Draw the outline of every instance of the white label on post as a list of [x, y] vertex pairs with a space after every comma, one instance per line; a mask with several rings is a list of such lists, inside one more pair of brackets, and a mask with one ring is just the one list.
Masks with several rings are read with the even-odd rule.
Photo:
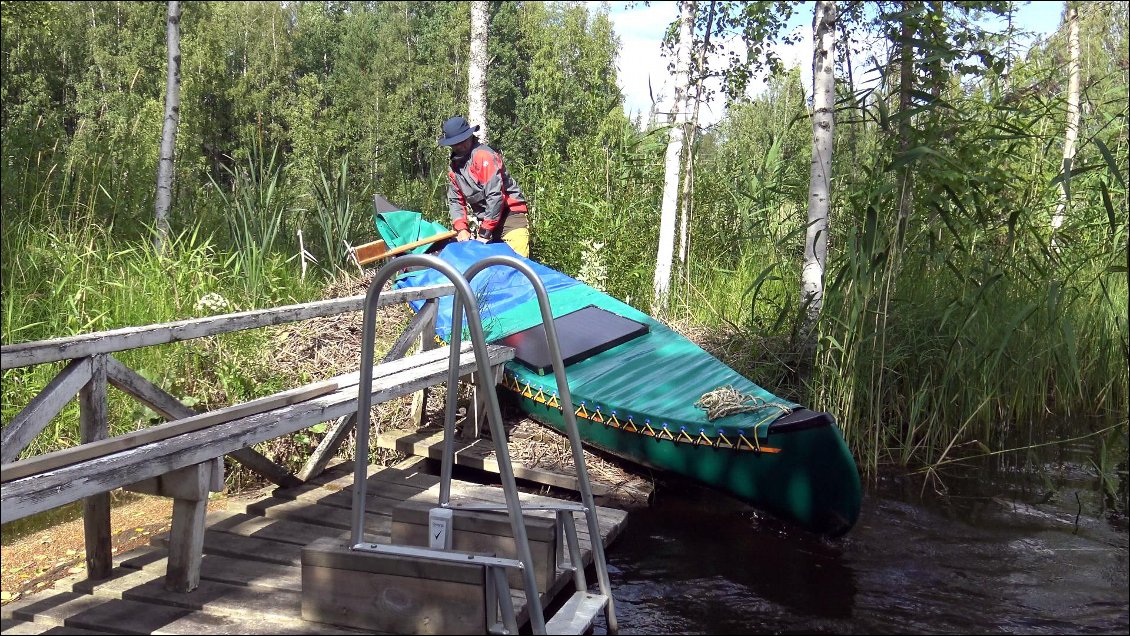
[[452, 546], [452, 530], [453, 510], [446, 508], [432, 508], [429, 512], [429, 547], [433, 549], [439, 549], [450, 550]]

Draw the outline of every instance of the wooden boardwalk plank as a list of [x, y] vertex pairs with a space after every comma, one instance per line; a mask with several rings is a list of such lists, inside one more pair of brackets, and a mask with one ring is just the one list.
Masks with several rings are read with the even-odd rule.
[[0, 632], [14, 636], [49, 635], [70, 635], [79, 636], [90, 635], [94, 636], [110, 634], [106, 632], [99, 632], [77, 628], [53, 626], [30, 622], [13, 619], [1, 619], [0, 624]]
[[[352, 508], [352, 484], [346, 489], [339, 490], [313, 489], [294, 493], [292, 489], [277, 489], [275, 497], [282, 499], [286, 499], [350, 509]], [[389, 511], [404, 500], [423, 491], [419, 489], [411, 489], [398, 496], [392, 494], [385, 489], [386, 483], [369, 479], [367, 483], [366, 494], [366, 510], [372, 509], [380, 511]]]
[[[319, 497], [352, 488], [355, 477], [351, 474], [323, 484], [308, 483], [301, 486], [289, 488], [276, 488], [272, 493], [275, 497], [287, 499], [309, 501], [317, 501]], [[411, 485], [387, 479], [379, 479], [371, 475], [367, 480], [369, 487], [369, 493], [389, 499], [403, 500], [429, 488], [433, 484], [423, 485]]]
[[[351, 509], [299, 501], [293, 501], [271, 498], [248, 504], [243, 508], [247, 513], [257, 514], [272, 518], [293, 520], [316, 525], [321, 525], [345, 531], [352, 530], [352, 514]], [[391, 512], [383, 512], [367, 508], [365, 523], [366, 533], [388, 536], [391, 531]]]
[[[430, 461], [421, 457], [410, 457], [394, 465], [387, 467], [368, 465], [367, 475], [368, 479], [381, 478], [388, 482], [419, 490], [426, 489], [438, 483], [439, 477], [428, 471]], [[352, 485], [354, 480], [354, 461], [345, 461], [329, 467], [319, 476], [306, 482], [307, 485], [324, 487], [330, 490], [340, 490]]]
[[244, 536], [265, 539], [304, 546], [316, 539], [326, 537], [337, 537], [342, 534], [342, 530], [322, 525], [309, 524], [294, 520], [276, 519], [245, 513], [218, 511], [208, 515], [206, 524], [211, 530]]
[[[162, 587], [168, 551], [160, 547], [168, 538], [157, 537], [153, 545], [118, 556], [111, 579], [99, 582], [70, 580], [53, 590], [5, 606], [3, 634], [92, 633], [218, 634], [225, 633], [268, 634], [312, 633], [353, 634], [361, 632], [301, 620], [301, 546], [325, 536], [347, 537], [351, 524], [352, 466], [341, 464], [301, 488], [276, 490], [295, 499], [273, 496], [208, 514], [201, 571], [201, 587], [189, 594], [170, 593]], [[439, 477], [424, 472], [427, 462], [416, 457], [389, 469], [369, 468], [370, 489], [398, 483], [394, 497], [370, 496], [366, 517], [366, 541], [388, 542], [393, 507], [402, 500], [437, 502]], [[504, 502], [503, 491], [497, 487], [452, 480], [452, 502]], [[627, 512], [598, 506], [599, 525], [606, 545], [622, 530]], [[578, 518], [578, 532], [585, 564], [592, 563], [587, 526]], [[562, 570], [544, 599], [551, 598], [572, 584], [571, 574]], [[527, 617], [524, 593], [519, 589], [510, 590], [521, 624]], [[519, 499], [526, 505], [553, 503], [560, 500], [522, 492]]]
[[238, 618], [158, 604], [121, 599], [114, 599], [72, 592], [61, 592], [39, 599], [13, 611], [13, 618], [42, 624], [72, 627], [117, 634], [188, 634], [192, 635], [219, 634], [357, 634], [357, 631], [304, 621], [286, 621], [281, 619], [259, 620], [254, 617], [254, 608], [249, 608], [248, 617]]
[[[220, 555], [208, 554], [203, 557], [201, 565], [201, 579], [234, 585], [240, 585], [268, 590], [280, 590], [301, 591], [301, 572], [299, 567], [231, 558]], [[164, 575], [168, 552], [156, 546], [146, 546], [124, 554], [115, 564], [125, 568], [140, 569]]]
[[81, 580], [72, 587], [73, 591], [102, 597], [140, 601], [185, 609], [206, 611], [214, 614], [241, 618], [253, 614], [261, 619], [292, 621], [301, 621], [301, 591], [275, 589], [271, 594], [265, 594], [259, 589], [205, 580], [201, 581], [200, 586], [190, 593], [171, 592], [164, 588], [164, 573], [118, 567], [112, 571], [110, 578], [100, 581]]
[[[377, 439], [378, 447], [394, 450], [407, 454], [425, 457], [436, 460], [442, 460], [443, 434], [442, 430], [424, 430], [413, 432], [396, 430], [383, 433]], [[484, 438], [470, 440], [456, 440], [455, 449], [455, 465], [473, 468], [496, 474], [500, 472], [499, 465], [495, 457], [491, 456], [495, 449], [492, 441]], [[576, 475], [513, 464], [513, 473], [516, 478], [574, 491], [579, 491]], [[609, 487], [594, 481], [591, 485], [594, 495], [601, 496], [609, 494]]]
[[[302, 546], [264, 539], [236, 535], [210, 530], [206, 530], [204, 540], [204, 553], [215, 554], [244, 559], [261, 561], [285, 565], [300, 565], [300, 555]], [[167, 537], [156, 537], [153, 543], [167, 549]]]

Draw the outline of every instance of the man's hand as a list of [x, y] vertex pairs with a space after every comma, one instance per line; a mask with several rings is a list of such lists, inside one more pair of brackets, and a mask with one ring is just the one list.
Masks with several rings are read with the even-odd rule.
[[464, 242], [472, 238], [470, 231], [466, 229], [457, 231], [456, 240], [459, 242]]

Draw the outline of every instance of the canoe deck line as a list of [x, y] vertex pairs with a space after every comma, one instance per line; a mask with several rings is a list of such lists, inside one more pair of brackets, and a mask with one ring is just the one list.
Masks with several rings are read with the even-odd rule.
[[[113, 634], [130, 633], [200, 634], [217, 633], [272, 634], [351, 634], [370, 633], [304, 620], [301, 615], [301, 549], [319, 538], [346, 538], [350, 535], [353, 473], [352, 462], [333, 466], [320, 477], [296, 488], [276, 488], [266, 496], [246, 503], [230, 502], [228, 509], [208, 514], [200, 587], [187, 594], [164, 591], [163, 582], [167, 559], [167, 536], [156, 537], [150, 545], [116, 556], [111, 578], [103, 581], [87, 581], [84, 574], [62, 580], [51, 589], [3, 606], [1, 634], [75, 633]], [[427, 471], [427, 460], [412, 458], [392, 467], [369, 466], [366, 514], [366, 539], [379, 543], [390, 542], [392, 508], [405, 501], [438, 501], [439, 477]], [[504, 495], [497, 487], [452, 480], [452, 501], [500, 503]], [[624, 528], [627, 512], [598, 506], [598, 518], [604, 545], [610, 545]], [[553, 597], [572, 583], [572, 573], [562, 569], [545, 597]], [[591, 563], [591, 545], [586, 527], [577, 527], [585, 563]], [[525, 598], [521, 589], [511, 590], [519, 621], [525, 620]], [[524, 493], [519, 496], [525, 504], [543, 504], [557, 500]]]
[[[435, 255], [462, 273], [489, 256], [510, 256], [528, 266], [544, 286], [566, 364], [566, 379], [582, 442], [637, 464], [683, 474], [815, 532], [837, 536], [848, 531], [857, 519], [863, 494], [857, 466], [833, 417], [784, 399], [760, 387], [660, 321], [592, 287], [537, 262], [517, 256], [507, 245], [470, 241], [436, 246]], [[495, 265], [483, 269], [469, 281], [487, 341], [528, 348], [526, 359], [507, 362], [500, 385], [531, 418], [562, 431], [565, 417], [556, 378], [546, 355], [542, 311], [533, 286], [518, 268]], [[375, 217], [378, 231], [390, 246], [436, 232], [443, 226], [424, 221], [419, 213], [381, 211]], [[740, 397], [742, 409], [711, 419], [702, 400], [722, 390]], [[397, 288], [447, 282], [447, 277], [430, 267], [400, 273]], [[450, 341], [453, 297], [440, 298], [435, 338]], [[623, 325], [639, 325], [637, 332]], [[422, 303], [412, 302], [418, 312]]]

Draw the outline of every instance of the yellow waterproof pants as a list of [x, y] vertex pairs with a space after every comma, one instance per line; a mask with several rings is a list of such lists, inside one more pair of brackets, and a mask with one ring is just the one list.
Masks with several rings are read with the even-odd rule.
[[529, 231], [527, 227], [513, 229], [503, 235], [502, 240], [512, 248], [518, 255], [529, 258]]

